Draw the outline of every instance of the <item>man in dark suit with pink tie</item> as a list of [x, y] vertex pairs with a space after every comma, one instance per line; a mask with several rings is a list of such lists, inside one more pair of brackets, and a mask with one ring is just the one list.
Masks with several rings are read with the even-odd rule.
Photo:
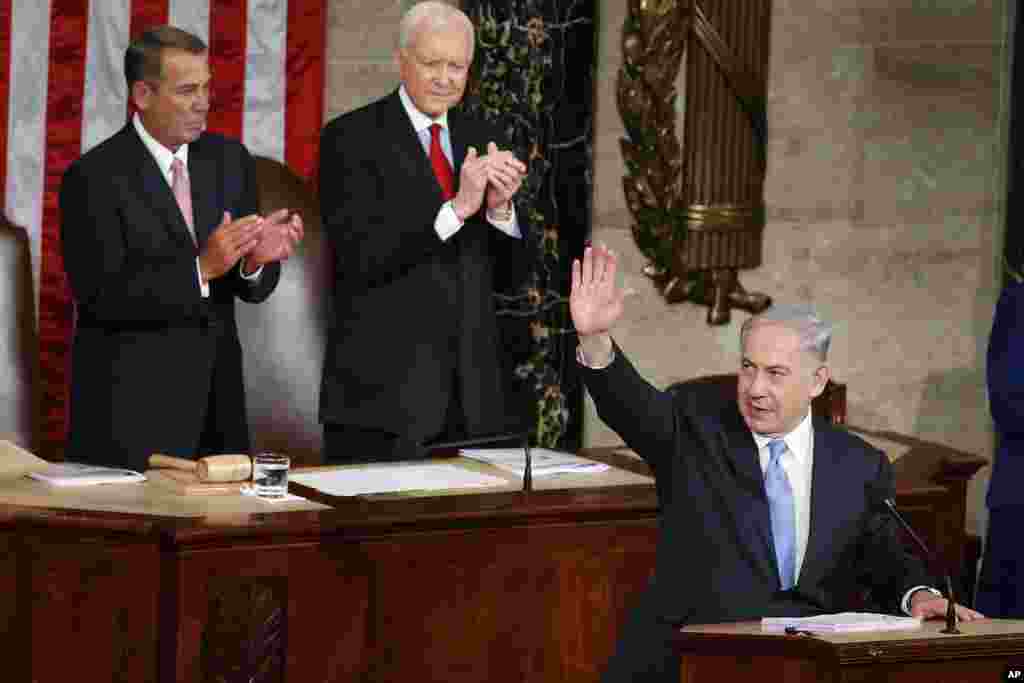
[[253, 304], [267, 298], [278, 283], [281, 261], [288, 257], [303, 233], [302, 219], [284, 210], [263, 218], [258, 213], [251, 157], [241, 143], [204, 131], [210, 106], [210, 73], [206, 45], [197, 37], [168, 25], [149, 29], [130, 44], [125, 57], [125, 77], [135, 113], [125, 127], [71, 164], [62, 180], [60, 196], [62, 253], [77, 311], [73, 352], [69, 435], [66, 459], [143, 470], [152, 451], [185, 457], [222, 452], [248, 452], [249, 440], [242, 375], [242, 360], [234, 309], [236, 298]]

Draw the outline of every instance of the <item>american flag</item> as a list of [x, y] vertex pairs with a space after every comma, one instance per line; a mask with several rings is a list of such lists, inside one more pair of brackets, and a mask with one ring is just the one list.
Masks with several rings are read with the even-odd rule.
[[323, 108], [326, 0], [0, 0], [0, 123], [0, 179], [5, 218], [27, 232], [31, 248], [38, 316], [41, 410], [40, 445], [45, 454], [61, 451], [66, 434], [67, 394], [73, 309], [60, 254], [58, 192], [63, 171], [76, 157], [121, 128], [127, 120], [127, 92], [123, 74], [123, 55], [131, 38], [149, 26], [168, 23], [196, 34], [208, 44], [212, 73], [213, 110], [209, 117], [209, 129], [241, 139], [252, 154], [280, 160], [304, 178], [314, 173]]

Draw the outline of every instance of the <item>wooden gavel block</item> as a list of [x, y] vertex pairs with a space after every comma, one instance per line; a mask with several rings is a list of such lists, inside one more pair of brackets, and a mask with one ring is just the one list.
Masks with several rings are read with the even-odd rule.
[[149, 458], [149, 468], [168, 468], [190, 472], [195, 474], [199, 482], [209, 483], [218, 482], [239, 482], [248, 480], [252, 473], [252, 461], [248, 455], [214, 455], [201, 458], [196, 461], [160, 454], [152, 454]]

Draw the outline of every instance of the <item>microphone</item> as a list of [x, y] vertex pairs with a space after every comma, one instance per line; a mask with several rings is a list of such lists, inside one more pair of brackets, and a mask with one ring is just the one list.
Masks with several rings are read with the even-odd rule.
[[897, 509], [892, 498], [877, 490], [872, 484], [868, 484], [866, 488], [873, 507], [883, 506], [886, 510], [899, 524], [910, 537], [918, 548], [933, 566], [941, 570], [943, 580], [945, 585], [948, 604], [945, 619], [945, 628], [940, 632], [946, 634], [960, 634], [955, 606], [956, 602], [952, 584], [951, 576], [945, 565], [928, 547]]
[[483, 446], [502, 442], [517, 441], [521, 443], [524, 451], [524, 472], [522, 481], [524, 493], [533, 491], [532, 478], [532, 456], [529, 442], [530, 434], [529, 430], [506, 432], [447, 441], [440, 441], [421, 445], [422, 450], [429, 454], [448, 452], [456, 455], [459, 448], [471, 446]]

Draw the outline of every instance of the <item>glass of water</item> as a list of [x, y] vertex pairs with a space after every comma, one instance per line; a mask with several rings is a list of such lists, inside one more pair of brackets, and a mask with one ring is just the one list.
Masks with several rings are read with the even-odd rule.
[[275, 453], [258, 453], [253, 458], [253, 467], [252, 478], [254, 491], [257, 496], [268, 498], [280, 498], [287, 494], [290, 460], [288, 456]]

